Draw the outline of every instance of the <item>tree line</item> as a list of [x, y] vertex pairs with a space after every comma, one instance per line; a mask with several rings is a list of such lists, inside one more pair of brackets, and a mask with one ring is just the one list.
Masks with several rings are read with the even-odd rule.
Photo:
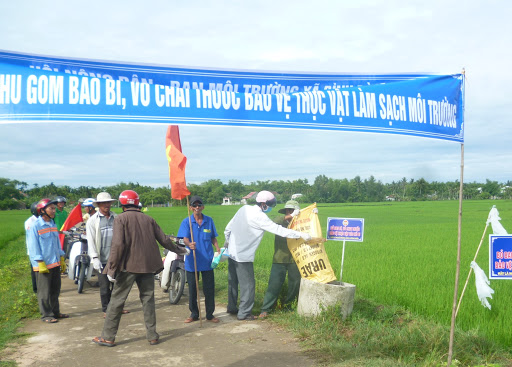
[[[398, 201], [449, 200], [458, 200], [460, 181], [444, 182], [429, 182], [422, 178], [417, 180], [404, 178], [390, 183], [383, 183], [372, 176], [364, 180], [359, 175], [351, 179], [335, 179], [319, 174], [311, 184], [307, 179], [288, 180], [258, 181], [245, 184], [238, 180], [229, 180], [226, 184], [218, 179], [212, 179], [200, 184], [189, 184], [188, 188], [192, 194], [201, 196], [205, 203], [212, 205], [221, 204], [226, 196], [233, 202], [238, 202], [251, 192], [266, 190], [276, 193], [278, 202], [283, 203], [291, 198], [292, 194], [303, 194], [297, 199], [302, 202], [332, 203]], [[72, 187], [67, 185], [57, 186], [53, 183], [42, 186], [35, 184], [30, 188], [26, 182], [4, 178], [0, 178], [0, 210], [29, 208], [31, 203], [46, 197], [65, 196], [70, 204], [89, 197], [95, 198], [100, 191], [107, 191], [116, 199], [122, 191], [129, 189], [134, 190], [139, 194], [141, 201], [145, 206], [158, 205], [186, 205], [186, 200], [181, 201], [172, 199], [170, 187], [153, 187], [131, 182], [99, 187], [86, 186]], [[501, 183], [487, 179], [485, 183], [464, 183], [463, 195], [464, 199], [512, 199], [512, 181]]]

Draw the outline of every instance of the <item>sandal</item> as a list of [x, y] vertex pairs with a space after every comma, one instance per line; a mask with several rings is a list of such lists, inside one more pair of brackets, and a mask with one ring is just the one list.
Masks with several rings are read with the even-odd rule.
[[65, 319], [71, 317], [67, 314], [64, 314], [60, 313], [54, 317], [57, 319]]
[[198, 318], [187, 317], [189, 318], [185, 319], [184, 323], [190, 323], [196, 321], [198, 321]]
[[207, 319], [207, 321], [214, 323], [219, 323], [220, 320], [218, 318], [214, 317], [211, 319]]
[[131, 312], [128, 310], [122, 310], [121, 314], [122, 313], [123, 314], [127, 314]]
[[49, 317], [42, 319], [42, 322], [49, 323], [56, 323], [59, 321], [55, 318]]
[[117, 344], [114, 343], [114, 341], [108, 341], [101, 337], [96, 337], [92, 339], [93, 342], [101, 346], [113, 347]]

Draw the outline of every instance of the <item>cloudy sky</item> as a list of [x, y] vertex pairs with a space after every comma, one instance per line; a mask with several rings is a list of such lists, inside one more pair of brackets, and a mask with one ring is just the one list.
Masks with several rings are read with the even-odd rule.
[[[235, 1], [89, 1], [78, 7], [67, 1], [38, 1], [19, 0], [0, 2], [0, 50], [52, 56], [207, 68], [346, 73], [382, 73], [427, 72], [453, 74], [466, 70], [464, 182], [492, 180], [505, 182], [512, 179], [512, 115], [507, 85], [511, 84], [512, 3], [505, 1], [347, 1], [343, 0], [287, 1], [276, 0], [255, 2]], [[320, 173], [334, 178], [373, 177], [383, 182], [422, 177], [429, 181], [454, 181], [460, 178], [461, 144], [426, 138], [364, 133], [225, 127], [184, 126], [180, 127], [183, 151], [188, 158], [187, 179], [188, 183], [200, 183], [210, 179], [251, 181], [308, 179], [311, 183]], [[165, 155], [165, 136], [167, 125], [142, 125], [29, 123], [0, 125], [0, 177], [40, 184], [101, 186], [131, 181], [154, 186], [168, 186], [167, 161]]]

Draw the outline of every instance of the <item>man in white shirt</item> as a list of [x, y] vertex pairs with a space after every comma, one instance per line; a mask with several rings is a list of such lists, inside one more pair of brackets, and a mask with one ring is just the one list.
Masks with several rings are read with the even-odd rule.
[[[228, 248], [228, 301], [227, 312], [236, 315], [239, 320], [252, 320], [256, 318], [252, 313], [255, 295], [255, 282], [253, 265], [255, 254], [265, 232], [269, 232], [287, 238], [301, 238], [305, 241], [309, 241], [311, 237], [308, 233], [300, 232], [283, 227], [272, 221], [265, 213], [269, 213], [276, 204], [275, 196], [270, 191], [260, 191], [256, 198], [256, 205], [245, 205], [239, 209], [226, 227], [225, 232], [226, 247]], [[237, 310], [238, 290], [240, 285], [240, 303]]]
[[118, 200], [113, 199], [109, 193], [105, 192], [100, 192], [93, 204], [98, 210], [88, 220], [86, 224], [86, 230], [88, 246], [88, 252], [92, 259], [94, 269], [98, 271], [98, 279], [100, 287], [100, 296], [103, 314], [105, 316], [112, 292], [113, 285], [108, 279], [106, 274], [102, 274], [102, 269], [107, 263], [109, 257], [112, 240], [114, 219], [117, 215], [110, 210], [113, 203]]

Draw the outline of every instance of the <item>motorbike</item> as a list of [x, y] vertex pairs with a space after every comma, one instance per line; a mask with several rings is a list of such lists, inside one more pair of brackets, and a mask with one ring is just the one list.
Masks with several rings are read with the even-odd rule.
[[[177, 304], [183, 294], [186, 282], [185, 263], [183, 255], [179, 255], [166, 249], [164, 251], [165, 260], [164, 258], [164, 269], [159, 277], [160, 285], [164, 292], [169, 292], [169, 302], [172, 304]], [[183, 239], [181, 238], [171, 236], [174, 242], [178, 244], [178, 246], [185, 246]]]
[[68, 279], [74, 280], [78, 287], [78, 293], [82, 293], [86, 281], [89, 281], [92, 276], [93, 270], [92, 262], [90, 257], [88, 254], [88, 246], [85, 234], [85, 226], [78, 227], [73, 227], [69, 232], [69, 239], [71, 244], [71, 248], [69, 252]]

